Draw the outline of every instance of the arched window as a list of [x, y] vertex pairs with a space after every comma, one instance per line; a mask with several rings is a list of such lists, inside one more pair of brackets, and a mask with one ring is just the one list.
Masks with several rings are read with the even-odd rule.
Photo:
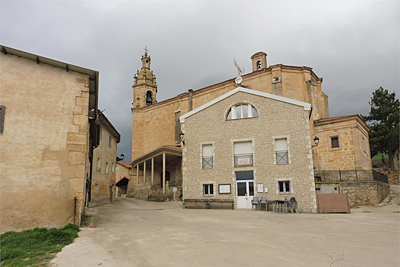
[[240, 105], [233, 106], [228, 112], [226, 118], [227, 120], [238, 119], [247, 118], [258, 117], [258, 113], [256, 109], [251, 105], [247, 104], [238, 104]]
[[151, 105], [152, 103], [152, 95], [151, 91], [147, 91], [146, 96], [146, 105]]
[[257, 61], [257, 70], [261, 70], [262, 67], [261, 62], [262, 61]]

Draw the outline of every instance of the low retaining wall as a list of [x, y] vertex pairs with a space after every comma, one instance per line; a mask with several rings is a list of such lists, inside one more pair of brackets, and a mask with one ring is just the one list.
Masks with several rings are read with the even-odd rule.
[[378, 204], [389, 194], [390, 190], [390, 185], [382, 182], [376, 181], [359, 181], [357, 182], [340, 182], [339, 185], [341, 193], [348, 193], [350, 205], [350, 207]]

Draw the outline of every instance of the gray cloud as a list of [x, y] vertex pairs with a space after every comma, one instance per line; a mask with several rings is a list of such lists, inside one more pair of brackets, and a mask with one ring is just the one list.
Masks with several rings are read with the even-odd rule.
[[196, 89], [235, 77], [236, 70], [233, 64], [233, 57], [247, 72], [251, 71], [251, 55], [261, 50], [268, 53], [268, 65], [281, 64], [312, 67], [317, 75], [324, 78], [323, 91], [329, 96], [330, 114], [334, 116], [369, 112], [369, 101], [373, 91], [381, 86], [392, 91], [399, 91], [399, 2], [379, 1], [328, 2], [322, 1], [252, 1], [237, 2], [167, 1], [144, 2], [140, 1], [86, 1], [58, 2], [38, 1], [33, 2], [3, 1], [1, 5], [1, 43], [11, 47], [76, 65], [100, 71], [100, 107], [122, 136], [117, 153], [124, 152], [130, 161], [131, 145], [131, 112], [133, 76], [141, 66], [140, 58], [144, 47], [148, 46], [152, 61], [152, 68], [157, 78], [159, 102], [191, 89]]

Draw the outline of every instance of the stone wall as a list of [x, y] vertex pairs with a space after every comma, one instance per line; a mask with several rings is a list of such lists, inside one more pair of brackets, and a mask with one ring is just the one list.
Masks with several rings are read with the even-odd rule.
[[[115, 194], [116, 172], [115, 173], [116, 164], [117, 142], [117, 138], [109, 129], [109, 125], [106, 119], [99, 119], [101, 127], [101, 136], [99, 146], [93, 150], [93, 160], [91, 197], [90, 204], [92, 206], [94, 206], [112, 202], [114, 200]], [[109, 147], [109, 139], [111, 136], [111, 147]], [[100, 159], [100, 165], [97, 163]]]
[[1, 53], [0, 84], [1, 82], [0, 105], [6, 106], [4, 132], [0, 135], [1, 159], [0, 165], [1, 181], [1, 232], [13, 230], [18, 231], [36, 227], [61, 227], [70, 222], [74, 222], [74, 198], [77, 197], [77, 211], [75, 215], [76, 223], [80, 224], [81, 214], [84, 208], [86, 180], [90, 172], [90, 164], [88, 155], [89, 141], [88, 107], [89, 99], [89, 76], [27, 59], [11, 55]]
[[390, 185], [382, 182], [376, 181], [362, 181], [358, 182], [343, 182], [339, 183], [340, 189], [340, 193], [348, 193], [350, 205], [350, 207], [378, 204], [389, 194], [390, 190]]
[[[368, 130], [361, 120], [358, 116], [345, 116], [342, 118], [338, 117], [337, 119], [318, 122], [315, 122], [315, 135], [319, 137], [319, 145], [313, 148], [314, 166], [316, 170], [352, 170], [356, 169], [361, 170], [371, 170], [372, 168], [369, 145]], [[337, 137], [339, 141], [339, 147], [332, 147], [331, 138]]]
[[[182, 129], [185, 135], [186, 143], [183, 149], [183, 197], [189, 199], [235, 199], [236, 204], [236, 171], [253, 171], [254, 175], [255, 195], [260, 196], [265, 195], [268, 200], [283, 199], [295, 196], [300, 209], [316, 209], [315, 187], [312, 166], [312, 159], [309, 120], [309, 111], [303, 107], [243, 92], [239, 92], [187, 118], [182, 124]], [[251, 141], [253, 146], [253, 166], [245, 167], [234, 167], [234, 143], [239, 141]], [[226, 114], [230, 108], [239, 103], [249, 103], [257, 109], [259, 117], [233, 120], [226, 120]], [[289, 158], [289, 164], [276, 164], [275, 143], [275, 138], [287, 138]], [[203, 170], [201, 154], [202, 144], [213, 144], [214, 157], [213, 168]], [[287, 193], [279, 193], [279, 181], [290, 181], [291, 191]], [[229, 184], [231, 188], [231, 194], [218, 194], [218, 188], [219, 184]], [[203, 184], [213, 184], [214, 195], [203, 195]], [[257, 192], [257, 184], [263, 184], [263, 192]]]
[[[322, 80], [315, 75], [311, 68], [305, 67], [297, 67], [280, 65], [276, 65], [265, 69], [252, 72], [243, 76], [243, 85], [248, 88], [259, 91], [278, 95], [313, 104], [312, 118], [315, 119], [329, 117], [329, 110], [326, 96], [322, 91], [321, 86]], [[137, 158], [163, 145], [174, 145], [176, 136], [175, 133], [175, 111], [180, 110], [182, 116], [189, 111], [189, 102], [188, 93], [183, 93], [173, 98], [141, 108], [133, 108], [132, 111], [132, 159]], [[234, 78], [226, 81], [219, 83], [197, 90], [193, 91], [193, 109], [194, 109], [238, 87], [234, 82]], [[279, 87], [278, 92], [275, 88]], [[312, 93], [308, 93], [311, 89]]]

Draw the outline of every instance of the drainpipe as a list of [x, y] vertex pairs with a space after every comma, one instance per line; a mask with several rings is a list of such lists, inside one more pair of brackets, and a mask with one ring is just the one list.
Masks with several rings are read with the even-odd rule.
[[190, 112], [193, 108], [193, 89], [189, 89], [188, 92], [189, 90], [189, 110]]

